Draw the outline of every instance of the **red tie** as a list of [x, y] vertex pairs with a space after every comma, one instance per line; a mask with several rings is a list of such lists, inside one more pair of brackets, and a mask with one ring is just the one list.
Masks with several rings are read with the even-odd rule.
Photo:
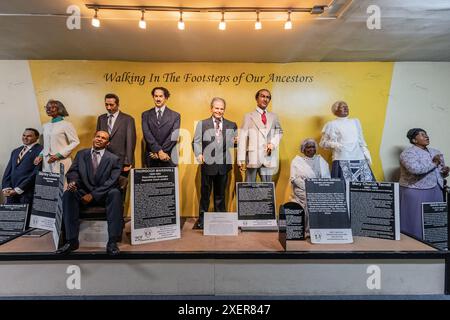
[[261, 119], [264, 125], [266, 125], [267, 121], [266, 117], [266, 113], [264, 110], [261, 116]]

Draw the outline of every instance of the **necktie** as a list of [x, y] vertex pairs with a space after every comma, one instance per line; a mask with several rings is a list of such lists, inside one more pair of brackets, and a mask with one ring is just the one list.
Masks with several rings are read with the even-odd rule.
[[114, 115], [110, 114], [108, 116], [108, 125], [107, 123], [108, 129], [108, 133], [111, 134], [112, 130], [112, 122], [113, 116]]
[[161, 109], [158, 109], [157, 114], [157, 123], [160, 124], [161, 117], [161, 113], [162, 113]]
[[92, 153], [92, 164], [94, 175], [95, 175], [99, 164], [99, 160], [100, 152], [93, 150]]
[[266, 111], [263, 111], [262, 115], [261, 113], [261, 119], [264, 125], [266, 125], [267, 121], [266, 115]]
[[215, 128], [216, 142], [219, 143], [220, 143], [221, 137], [221, 131], [220, 127], [221, 119], [216, 119], [214, 120], [216, 125]]
[[17, 163], [18, 165], [21, 161], [27, 150], [27, 146], [24, 146], [22, 150], [20, 152], [17, 159]]

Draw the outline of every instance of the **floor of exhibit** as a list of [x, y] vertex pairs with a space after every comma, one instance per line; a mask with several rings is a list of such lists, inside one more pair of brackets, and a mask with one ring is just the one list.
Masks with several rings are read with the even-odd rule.
[[148, 297], [160, 295], [167, 296], [230, 297], [271, 297], [282, 296], [289, 297], [310, 296], [314, 297], [353, 296], [380, 297], [392, 295], [405, 296], [443, 296], [449, 293], [449, 256], [447, 252], [437, 250], [421, 242], [402, 234], [401, 240], [397, 241], [358, 237], [354, 237], [354, 243], [344, 245], [312, 244], [308, 241], [288, 241], [286, 248], [280, 243], [277, 232], [240, 232], [238, 236], [203, 236], [202, 230], [192, 230], [195, 219], [183, 219], [181, 239], [136, 245], [130, 245], [130, 233], [126, 231], [120, 244], [121, 254], [117, 257], [108, 257], [103, 247], [91, 248], [83, 247], [67, 256], [55, 255], [51, 233], [38, 238], [20, 237], [0, 246], [0, 297], [56, 297], [115, 296]]

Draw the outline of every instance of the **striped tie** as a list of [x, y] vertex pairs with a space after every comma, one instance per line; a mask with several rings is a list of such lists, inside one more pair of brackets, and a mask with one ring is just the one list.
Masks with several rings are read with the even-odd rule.
[[20, 153], [19, 154], [17, 160], [17, 164], [19, 164], [24, 156], [27, 150], [27, 146], [24, 146]]
[[96, 173], [97, 169], [99, 165], [99, 162], [100, 152], [93, 150], [92, 153], [92, 164], [94, 176]]
[[107, 123], [108, 129], [108, 133], [111, 134], [112, 130], [112, 120], [113, 116], [114, 115], [110, 114], [108, 116], [108, 125]]

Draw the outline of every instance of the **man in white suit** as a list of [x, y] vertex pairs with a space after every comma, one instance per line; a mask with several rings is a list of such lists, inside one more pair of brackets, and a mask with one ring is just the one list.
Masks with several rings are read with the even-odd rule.
[[278, 169], [278, 148], [282, 135], [282, 129], [277, 115], [266, 110], [271, 99], [271, 94], [269, 90], [265, 89], [259, 89], [255, 96], [257, 105], [256, 110], [245, 115], [239, 136], [237, 161], [241, 171], [246, 171], [246, 182], [256, 182], [257, 173], [259, 173], [262, 182], [272, 182], [272, 175], [276, 173]]

